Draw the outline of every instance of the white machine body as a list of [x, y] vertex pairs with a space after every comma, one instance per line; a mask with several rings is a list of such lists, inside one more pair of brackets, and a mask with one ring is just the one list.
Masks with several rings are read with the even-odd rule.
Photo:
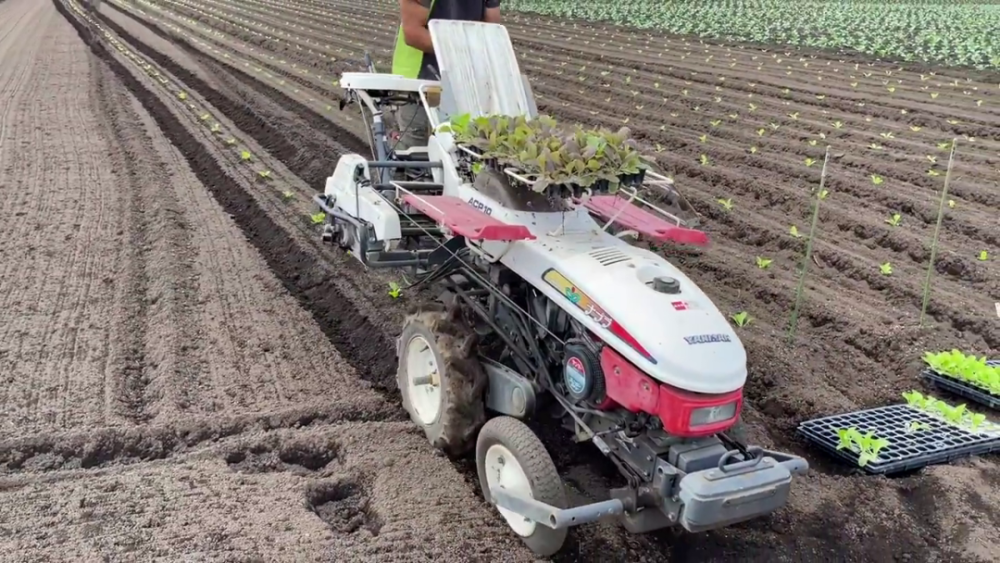
[[[532, 212], [512, 210], [461, 179], [457, 165], [459, 153], [451, 133], [434, 132], [426, 150], [428, 160], [442, 164], [433, 170], [434, 182], [443, 185], [443, 195], [455, 197], [501, 223], [525, 226], [534, 238], [526, 241], [466, 240], [469, 247], [489, 261], [498, 261], [545, 295], [629, 361], [657, 381], [689, 392], [711, 394], [732, 392], [743, 387], [747, 377], [745, 349], [728, 320], [692, 280], [662, 256], [632, 245], [605, 230], [606, 220], [597, 218], [584, 204], [565, 212]], [[426, 103], [425, 92], [440, 87], [442, 99], [455, 106], [451, 115], [527, 115], [531, 106], [505, 27], [490, 24], [433, 20], [430, 25], [443, 81], [414, 80], [383, 73], [345, 73], [340, 85], [363, 96], [368, 90], [420, 93], [435, 131], [448, 118]], [[399, 201], [391, 202], [373, 188], [367, 172], [359, 182], [355, 170], [367, 160], [358, 154], [342, 156], [333, 175], [326, 182], [325, 193], [343, 210], [372, 226], [379, 242], [389, 248], [401, 238], [399, 210], [406, 214], [411, 207]], [[680, 286], [668, 294], [652, 288], [654, 278], [673, 278]], [[580, 293], [597, 305], [585, 311], [570, 299]], [[622, 338], [622, 330], [635, 339], [647, 355]], [[489, 59], [490, 65], [474, 64]], [[460, 82], [461, 90], [451, 87]]]

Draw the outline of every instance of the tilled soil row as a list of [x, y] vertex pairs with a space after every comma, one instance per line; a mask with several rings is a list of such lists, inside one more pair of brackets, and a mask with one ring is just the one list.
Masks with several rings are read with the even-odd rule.
[[[220, 192], [216, 197], [228, 208], [243, 211], [241, 224], [251, 241], [268, 259], [269, 264], [285, 285], [312, 313], [328, 336], [345, 358], [358, 366], [362, 378], [384, 388], [394, 387], [395, 361], [383, 352], [393, 347], [382, 330], [371, 325], [340, 292], [330, 279], [338, 274], [305, 249], [301, 249], [244, 190]], [[314, 163], [315, 155], [309, 154], [292, 141], [290, 133], [256, 115], [252, 107], [241, 105], [206, 85], [200, 78], [150, 47], [117, 24], [102, 16], [101, 21], [141, 53], [205, 97], [208, 102], [235, 123], [239, 130], [253, 138], [266, 150], [297, 175]], [[310, 185], [322, 184], [331, 171], [313, 170]], [[351, 143], [352, 136], [338, 135], [339, 139]]]
[[[776, 536], [761, 523], [751, 524], [738, 530], [744, 534], [739, 537], [731, 537], [737, 530], [729, 530], [722, 533], [667, 545], [660, 535], [654, 538], [643, 538], [636, 551], [628, 550], [631, 554], [647, 553], [651, 546], [657, 546], [653, 552], [665, 554], [673, 550], [675, 554], [715, 555], [719, 557], [742, 550], [762, 559], [770, 554], [773, 560], [774, 552], [764, 546], [778, 544], [788, 549], [787, 553], [805, 553], [801, 551], [807, 545], [811, 553], [819, 552], [834, 554], [836, 540], [829, 538], [829, 531], [822, 528], [826, 525], [820, 520], [815, 522], [815, 527], [811, 528], [804, 522], [809, 521], [807, 514], [814, 514], [813, 509], [806, 509], [800, 505], [794, 511], [797, 528], [805, 538]], [[774, 426], [775, 421], [789, 417], [788, 407], [800, 401], [791, 397], [782, 397], [789, 386], [780, 382], [783, 373], [791, 373], [797, 361], [789, 357], [785, 360], [779, 359], [787, 353], [773, 347], [753, 346], [757, 343], [755, 338], [751, 350], [755, 384], [759, 393], [769, 393], [771, 400], [754, 402], [768, 409], [766, 426]], [[803, 482], [811, 496], [815, 498], [819, 491], [840, 490], [834, 484], [839, 478], [839, 472], [834, 467], [820, 467], [819, 472], [828, 473], [827, 477], [817, 476], [822, 482]], [[914, 505], [911, 509], [914, 518], [918, 513], [920, 524], [914, 524], [915, 528], [922, 530], [926, 537], [937, 537], [944, 533], [933, 521], [931, 513]], [[623, 539], [609, 532], [581, 541], [579, 552], [588, 554], [598, 552], [594, 548], [602, 544], [594, 542], [609, 542], [618, 546]], [[578, 489], [577, 495], [587, 496], [586, 490], [597, 490], [586, 481], [600, 482], [607, 477], [599, 470], [599, 474], [570, 479], [571, 486]], [[561, 468], [569, 468], [568, 474], [585, 470], [585, 465], [573, 466], [572, 462], [577, 453], [573, 450], [554, 451]], [[877, 493], [873, 489], [858, 495], [858, 500], [869, 495], [886, 496], [888, 490], [894, 489], [904, 482], [896, 481], [877, 485], [869, 484], [880, 489], [884, 486], [889, 488]], [[906, 482], [905, 487], [935, 487], [933, 479], [926, 476], [919, 479]], [[858, 557], [883, 556], [882, 547], [874, 546], [863, 552], [857, 552]], [[843, 364], [828, 363], [826, 368], [839, 370], [847, 366], [848, 360], [842, 359]], [[829, 316], [818, 315], [815, 319], [818, 325], [830, 325]], [[826, 329], [832, 333], [844, 328], [835, 323]], [[856, 481], [844, 481], [841, 486], [854, 488], [858, 485]], [[829, 401], [819, 405], [808, 406], [807, 409], [828, 408]], [[887, 513], [880, 509], [874, 517], [876, 521]], [[822, 508], [831, 512], [842, 510], [829, 505]], [[711, 548], [702, 540], [716, 541], [716, 546]], [[752, 411], [748, 414], [752, 418], [760, 415]], [[901, 506], [897, 509], [905, 513], [910, 511]], [[782, 364], [778, 369], [773, 367], [776, 361]], [[754, 425], [753, 431], [759, 432], [759, 426]], [[635, 538], [628, 538], [626, 542], [631, 543]], [[763, 397], [754, 397], [751, 389], [751, 399]], [[730, 271], [723, 271], [720, 276], [725, 274]]]

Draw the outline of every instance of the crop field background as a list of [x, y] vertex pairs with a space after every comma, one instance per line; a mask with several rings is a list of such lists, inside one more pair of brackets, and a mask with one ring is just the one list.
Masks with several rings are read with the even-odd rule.
[[[0, 559], [14, 561], [166, 560], [533, 561], [481, 496], [471, 461], [451, 461], [433, 452], [398, 407], [393, 346], [405, 308], [421, 296], [386, 292], [398, 272], [371, 273], [319, 241], [311, 201], [343, 153], [367, 153], [360, 115], [338, 109], [340, 72], [361, 70], [365, 50], [387, 70], [397, 20], [395, 0], [105, 0], [96, 14], [74, 0], [0, 0], [0, 377]], [[670, 531], [633, 537], [611, 524], [581, 526], [557, 561], [993, 561], [1000, 550], [1000, 469], [995, 456], [966, 459], [897, 478], [866, 477], [808, 447], [794, 432], [804, 419], [893, 403], [919, 383], [923, 352], [955, 349], [1000, 357], [1000, 215], [1000, 82], [997, 8], [984, 3], [678, 2], [625, 1], [602, 5], [555, 0], [505, 0], [505, 22], [542, 111], [562, 121], [631, 128], [697, 211], [713, 242], [708, 250], [660, 249], [706, 291], [726, 316], [746, 311], [752, 322], [738, 330], [750, 357], [744, 420], [749, 441], [806, 455], [813, 472], [795, 482], [789, 507], [768, 518], [697, 536]], [[539, 428], [576, 503], [600, 498], [620, 483], [614, 468], [590, 446], [575, 447], [556, 429]], [[827, 146], [830, 154], [796, 338], [788, 343], [787, 331]], [[951, 148], [956, 149], [930, 281], [926, 328], [918, 322]]]

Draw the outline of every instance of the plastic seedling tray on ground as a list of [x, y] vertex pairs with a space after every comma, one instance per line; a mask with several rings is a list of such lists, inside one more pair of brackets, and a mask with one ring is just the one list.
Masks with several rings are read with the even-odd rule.
[[873, 430], [875, 437], [888, 439], [890, 444], [880, 449], [877, 459], [860, 468], [871, 474], [889, 474], [908, 471], [973, 455], [981, 455], [1000, 450], [1000, 429], [990, 423], [985, 423], [974, 432], [905, 404], [900, 404], [813, 419], [801, 423], [798, 428], [800, 435], [829, 453], [858, 467], [858, 453], [847, 449], [836, 450], [840, 441], [836, 430], [854, 427], [863, 434]]
[[[957, 378], [944, 374], [938, 372], [930, 368], [926, 368], [922, 373], [923, 377], [933, 384], [956, 395], [987, 406], [996, 410], [1000, 410], [1000, 394], [993, 393]], [[1000, 360], [987, 361], [987, 365], [1000, 366]]]

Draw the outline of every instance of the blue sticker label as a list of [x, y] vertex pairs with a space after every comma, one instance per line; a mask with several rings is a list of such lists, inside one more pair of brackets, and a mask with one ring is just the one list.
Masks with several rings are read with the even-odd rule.
[[725, 334], [707, 334], [703, 335], [697, 335], [685, 337], [684, 338], [688, 345], [715, 343], [726, 343], [731, 342], [730, 336]]
[[567, 361], [564, 370], [564, 381], [572, 393], [579, 394], [584, 391], [586, 384], [586, 379], [585, 368], [581, 360], [576, 357], [570, 357]]

